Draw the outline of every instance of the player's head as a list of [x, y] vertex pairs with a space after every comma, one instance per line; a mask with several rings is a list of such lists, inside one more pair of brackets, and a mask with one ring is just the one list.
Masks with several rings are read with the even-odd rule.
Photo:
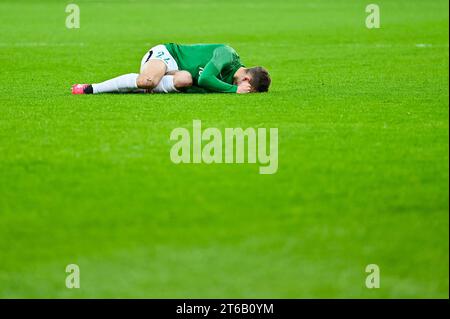
[[249, 82], [252, 87], [254, 92], [268, 92], [271, 82], [271, 80], [270, 76], [268, 72], [265, 68], [258, 66], [259, 67], [254, 67], [247, 69], [247, 75], [249, 78]]
[[253, 67], [251, 68], [242, 68], [236, 73], [235, 78], [235, 84], [239, 85], [240, 83], [245, 82], [249, 82], [252, 88], [252, 92], [267, 92], [271, 83], [271, 79], [269, 73], [265, 68], [261, 67]]

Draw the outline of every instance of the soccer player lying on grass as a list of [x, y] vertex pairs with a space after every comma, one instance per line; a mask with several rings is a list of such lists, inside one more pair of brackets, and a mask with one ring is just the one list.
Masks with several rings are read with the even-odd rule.
[[168, 44], [155, 46], [144, 56], [141, 62], [140, 74], [134, 73], [127, 74], [96, 84], [77, 84], [72, 86], [72, 94], [126, 93], [173, 93], [177, 92], [198, 93], [216, 92], [221, 93], [237, 93], [268, 92], [271, 81], [268, 71], [261, 67], [245, 68], [235, 50], [228, 46], [220, 44], [181, 45], [170, 43]]

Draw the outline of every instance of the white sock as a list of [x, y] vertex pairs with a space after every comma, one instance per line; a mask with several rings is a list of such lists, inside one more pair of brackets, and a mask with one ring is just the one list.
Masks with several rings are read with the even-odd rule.
[[133, 73], [128, 74], [124, 75], [96, 84], [92, 84], [94, 94], [105, 93], [120, 93], [133, 92], [138, 89], [136, 82], [139, 74]]
[[163, 77], [159, 83], [152, 91], [154, 93], [167, 93], [180, 92], [175, 88], [174, 83], [174, 76], [172, 75], [167, 75]]

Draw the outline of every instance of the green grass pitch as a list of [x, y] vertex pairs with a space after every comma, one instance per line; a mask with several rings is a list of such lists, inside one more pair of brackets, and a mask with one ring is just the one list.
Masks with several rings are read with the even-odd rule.
[[[157, 1], [75, 1], [81, 8], [81, 29], [66, 29], [66, 1], [0, 1], [0, 297], [80, 298], [84, 297], [167, 298], [271, 298], [448, 298], [449, 270], [449, 206], [448, 1], [377, 0], [381, 10], [381, 29], [366, 29], [366, 1], [345, 0]], [[71, 83], [95, 82], [138, 70], [141, 57], [150, 46], [167, 42], [192, 43], [227, 43], [235, 47], [246, 65], [263, 65], [271, 71], [273, 82], [271, 93], [258, 95], [129, 95], [71, 96]], [[279, 131], [279, 169], [275, 175], [259, 175], [256, 165], [174, 165], [169, 158], [171, 129], [192, 126], [192, 119], [200, 119], [205, 127], [277, 127]], [[81, 289], [65, 288], [65, 266], [72, 263], [80, 265]], [[381, 269], [381, 288], [367, 290], [365, 266], [374, 263]]]

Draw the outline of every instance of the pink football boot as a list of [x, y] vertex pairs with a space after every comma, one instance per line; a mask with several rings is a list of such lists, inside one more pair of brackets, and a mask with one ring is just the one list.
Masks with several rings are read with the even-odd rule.
[[74, 84], [72, 87], [72, 94], [87, 94], [84, 92], [85, 88], [89, 86], [89, 84]]

